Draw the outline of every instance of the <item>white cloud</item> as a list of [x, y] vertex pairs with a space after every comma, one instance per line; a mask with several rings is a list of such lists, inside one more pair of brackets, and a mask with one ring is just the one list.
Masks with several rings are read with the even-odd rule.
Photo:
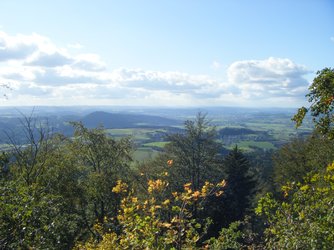
[[21, 35], [11, 36], [8, 35], [4, 32], [0, 31], [0, 61], [5, 61], [13, 59], [19, 60], [21, 59], [25, 59], [25, 58], [33, 53], [38, 50], [38, 45], [33, 41], [38, 39], [38, 37], [34, 36], [25, 36]]
[[201, 75], [190, 75], [185, 73], [179, 72], [170, 72], [148, 71], [143, 70], [139, 69], [126, 69], [124, 68], [113, 71], [111, 75], [111, 80], [114, 82], [121, 82], [123, 87], [124, 86], [131, 88], [140, 88], [148, 90], [164, 90], [172, 92], [180, 93], [185, 92], [196, 90], [204, 88], [209, 85], [219, 85], [219, 83], [207, 76]]
[[106, 65], [97, 54], [80, 54], [73, 59], [75, 59], [72, 65], [72, 67], [84, 70], [91, 71], [102, 71], [106, 70]]
[[62, 66], [70, 64], [74, 61], [71, 57], [63, 53], [56, 51], [57, 52], [50, 53], [40, 52], [36, 53], [31, 57], [27, 60], [26, 65], [34, 66], [49, 67], [53, 67]]
[[244, 94], [250, 98], [252, 96], [260, 97], [283, 96], [301, 96], [300, 86], [305, 92], [309, 82], [303, 76], [311, 72], [304, 66], [296, 64], [289, 59], [273, 58], [269, 58], [265, 60], [257, 60], [239, 61], [232, 64], [228, 69], [228, 78], [230, 83], [238, 87]]
[[[306, 67], [297, 64], [289, 59], [275, 58], [270, 58], [263, 60], [247, 60], [234, 62], [227, 69], [227, 82], [207, 75], [195, 75], [174, 71], [155, 71], [140, 69], [121, 68], [108, 71], [107, 66], [97, 54], [78, 53], [74, 55], [66, 49], [57, 46], [49, 39], [37, 34], [12, 36], [0, 31], [0, 81], [10, 83], [12, 87], [6, 105], [21, 105], [104, 105], [108, 104], [123, 105], [162, 105], [173, 106], [248, 105], [252, 106], [265, 104], [273, 106], [294, 105], [303, 99], [309, 83], [303, 76], [309, 73]], [[217, 69], [221, 67], [220, 62], [214, 61], [212, 67]], [[67, 46], [71, 48], [80, 46]]]

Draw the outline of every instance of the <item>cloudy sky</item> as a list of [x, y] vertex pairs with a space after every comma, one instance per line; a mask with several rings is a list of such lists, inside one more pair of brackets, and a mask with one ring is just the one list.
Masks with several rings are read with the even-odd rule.
[[76, 105], [180, 106], [241, 106], [264, 107], [296, 107], [305, 103], [305, 94], [317, 70], [327, 67], [334, 67], [334, 0], [281, 0], [277, 1], [259, 0], [212, 0], [208, 1], [192, 0], [114, 0], [59, 0], [55, 1], [35, 0], [28, 1], [10, 0], [0, 0], [0, 83], [9, 85], [10, 89], [0, 87], [0, 94], [6, 94], [8, 98], [0, 98], [0, 106]]

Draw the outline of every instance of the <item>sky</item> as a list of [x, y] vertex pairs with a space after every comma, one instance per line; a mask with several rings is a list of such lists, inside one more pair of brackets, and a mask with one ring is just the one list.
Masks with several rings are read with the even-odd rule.
[[59, 0], [55, 1], [39, 0], [0, 0], [0, 84], [0, 93], [7, 96], [0, 98], [0, 106], [51, 106], [98, 105], [168, 107], [240, 106], [245, 107], [298, 107], [307, 103], [305, 95], [317, 71], [327, 67], [334, 67], [334, 0], [328, 0], [164, 0], [155, 1], [151, 0]]

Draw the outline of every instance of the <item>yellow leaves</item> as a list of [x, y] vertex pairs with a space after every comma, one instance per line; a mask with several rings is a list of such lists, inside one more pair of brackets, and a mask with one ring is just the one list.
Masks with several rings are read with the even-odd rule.
[[164, 181], [160, 179], [156, 179], [158, 180], [153, 181], [155, 180], [149, 180], [148, 183], [148, 190], [149, 194], [152, 194], [154, 190], [155, 191], [161, 191], [166, 187], [168, 186], [168, 182]]
[[168, 199], [166, 199], [166, 200], [162, 202], [162, 205], [166, 206], [170, 204], [170, 200]]
[[217, 197], [221, 196], [221, 195], [225, 192], [221, 190], [216, 192], [215, 193], [216, 198]]
[[189, 190], [192, 184], [190, 183], [186, 183], [185, 185], [184, 183], [184, 188], [185, 190]]
[[281, 189], [283, 192], [284, 199], [285, 198], [287, 198], [289, 194], [290, 190], [292, 190], [292, 185], [293, 187], [294, 183], [287, 183], [287, 185], [281, 187]]
[[136, 197], [132, 197], [131, 200], [132, 203], [138, 203], [138, 198]]
[[174, 216], [171, 221], [171, 223], [179, 223], [180, 221], [180, 219], [176, 216]]
[[192, 195], [192, 197], [196, 200], [200, 197], [201, 193], [199, 191], [195, 191]]
[[[150, 241], [154, 239], [154, 243], [166, 247], [161, 249], [171, 248], [180, 235], [186, 249], [193, 249], [200, 238], [198, 231], [202, 226], [193, 216], [194, 205], [201, 209], [208, 196], [220, 196], [223, 192], [223, 188], [227, 185], [224, 180], [216, 184], [205, 182], [203, 187], [195, 188], [191, 182], [184, 184], [182, 191], [169, 193], [166, 193], [169, 183], [164, 180], [164, 176], [168, 176], [168, 172], [162, 172], [161, 179], [148, 180], [147, 185], [148, 192], [146, 197], [136, 197], [133, 192], [129, 192], [126, 196], [122, 198], [119, 212], [115, 218], [123, 229], [120, 234], [113, 234], [111, 238], [115, 249], [136, 249], [150, 249], [154, 249]], [[121, 181], [117, 181], [117, 185], [111, 190], [115, 193], [123, 193], [127, 192], [128, 186]], [[106, 239], [104, 233], [103, 240]], [[170, 162], [171, 166], [174, 163]]]
[[173, 160], [171, 159], [167, 161], [167, 164], [170, 168], [173, 164]]
[[223, 180], [217, 184], [217, 187], [225, 187], [226, 186], [226, 182], [227, 181]]
[[119, 181], [118, 179], [117, 184], [116, 186], [112, 188], [112, 192], [117, 193], [126, 193], [127, 191], [128, 185], [120, 180]]
[[166, 223], [162, 223], [161, 226], [167, 228], [169, 228], [173, 225], [169, 223], [164, 222]]
[[204, 197], [208, 195], [212, 189], [214, 185], [211, 183], [207, 181], [206, 181], [201, 190], [202, 196]]

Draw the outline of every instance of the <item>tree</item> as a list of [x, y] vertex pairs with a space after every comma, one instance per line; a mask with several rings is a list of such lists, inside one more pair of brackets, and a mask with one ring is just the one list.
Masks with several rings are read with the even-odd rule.
[[[142, 199], [129, 192], [127, 184], [119, 180], [112, 191], [123, 196], [122, 203], [117, 218], [121, 226], [120, 232], [110, 231], [105, 233], [101, 232], [103, 238], [97, 245], [95, 240], [90, 240], [83, 244], [77, 244], [76, 249], [161, 249], [199, 249], [203, 243], [201, 240], [205, 234], [207, 223], [201, 224], [197, 219], [192, 216], [192, 205], [196, 203], [201, 206], [209, 196], [220, 196], [225, 185], [225, 180], [215, 184], [207, 182], [198, 190], [193, 190], [190, 183], [185, 184], [182, 191], [178, 192], [174, 192], [170, 195], [171, 199], [160, 200], [161, 194], [169, 191], [168, 187], [169, 185], [168, 181], [161, 179], [154, 180], [150, 179], [147, 184], [147, 196]], [[101, 230], [101, 225], [97, 223], [96, 228]], [[168, 213], [168, 218], [164, 215]], [[205, 244], [207, 248], [210, 244]]]
[[321, 133], [327, 135], [329, 139], [334, 139], [334, 112], [333, 114], [334, 106], [334, 69], [329, 68], [325, 68], [322, 70], [317, 72], [317, 75], [314, 79], [312, 84], [309, 88], [309, 92], [306, 96], [311, 104], [308, 108], [304, 107], [300, 108], [297, 113], [292, 120], [296, 121], [296, 126], [299, 127], [302, 123], [307, 113], [310, 112], [316, 127]]
[[78, 238], [84, 239], [93, 234], [96, 239], [100, 235], [92, 228], [97, 221], [105, 225], [107, 230], [114, 225], [104, 223], [106, 217], [115, 217], [118, 212], [121, 197], [111, 192], [117, 180], [121, 178], [126, 179], [128, 175], [131, 149], [131, 142], [127, 137], [117, 141], [107, 136], [103, 128], [89, 130], [80, 123], [74, 123], [75, 129], [74, 137], [68, 138], [62, 135], [52, 134], [50, 129], [44, 124], [37, 123], [32, 117], [26, 117], [22, 123], [23, 135], [27, 138], [24, 145], [17, 143], [15, 139], [10, 138], [14, 149], [9, 154], [10, 159], [5, 153], [1, 156], [0, 162], [2, 169], [8, 164], [9, 173], [5, 173], [7, 178], [0, 178], [1, 185], [0, 208], [0, 248], [17, 248], [26, 249], [30, 248], [47, 249], [70, 249]]
[[118, 212], [120, 200], [119, 197], [111, 192], [113, 186], [115, 186], [117, 180], [129, 178], [130, 174], [130, 169], [129, 164], [131, 160], [132, 144], [129, 138], [123, 138], [119, 140], [115, 140], [107, 136], [104, 128], [88, 129], [81, 123], [72, 123], [75, 129], [74, 137], [70, 146], [70, 150], [77, 156], [77, 164], [83, 167], [82, 179], [85, 180], [81, 185], [86, 195], [87, 209], [89, 220], [94, 223], [96, 219], [103, 224], [105, 216], [110, 217]]
[[8, 153], [2, 152], [1, 151], [0, 158], [0, 182], [2, 179], [6, 179], [8, 178], [9, 170], [9, 165], [8, 167], [9, 161], [9, 157]]
[[181, 134], [173, 134], [168, 136], [169, 143], [164, 150], [171, 161], [172, 168], [171, 175], [174, 180], [174, 184], [182, 188], [183, 182], [190, 182], [195, 190], [197, 190], [208, 180], [212, 181], [219, 180], [222, 176], [221, 166], [222, 160], [220, 154], [221, 144], [216, 141], [217, 135], [215, 128], [210, 126], [206, 116], [201, 113], [198, 113], [196, 118], [193, 122], [189, 120], [185, 122], [185, 132]]
[[278, 190], [288, 181], [302, 182], [304, 177], [311, 172], [320, 172], [325, 170], [326, 166], [334, 160], [334, 146], [333, 141], [316, 133], [314, 133], [305, 139], [299, 138], [293, 140], [280, 148], [273, 157], [274, 167], [274, 184]]
[[256, 189], [256, 181], [254, 176], [250, 168], [250, 164], [246, 157], [241, 153], [237, 146], [224, 158], [224, 168], [226, 172], [227, 187], [225, 193], [223, 197], [224, 209], [224, 223], [228, 224], [234, 221], [242, 220], [247, 213], [250, 212], [250, 208], [251, 208]]
[[45, 192], [44, 188], [34, 184], [30, 186], [23, 185], [17, 181], [8, 181], [0, 184], [0, 249], [70, 249], [73, 245], [74, 240], [78, 234], [79, 228], [78, 224], [80, 219], [76, 213], [68, 213], [67, 205], [60, 195], [55, 195]]
[[51, 142], [52, 134], [52, 130], [47, 121], [43, 122], [34, 117], [33, 118], [33, 111], [30, 116], [24, 116], [20, 121], [22, 129], [21, 136], [24, 138], [18, 138], [11, 135], [7, 132], [6, 133], [12, 149], [11, 150], [12, 155], [15, 159], [15, 163], [10, 167], [15, 169], [14, 173], [24, 180], [25, 184], [29, 186], [38, 181], [42, 177], [46, 170], [46, 164], [49, 154], [52, 150], [53, 146]]
[[267, 227], [265, 231], [265, 240], [267, 249], [332, 249], [334, 240], [334, 214], [333, 210], [334, 190], [334, 163], [327, 166], [326, 173], [318, 173], [306, 176], [303, 183], [291, 182], [282, 187], [283, 196], [283, 200], [275, 199], [272, 194], [268, 194], [260, 200], [256, 210], [257, 214], [262, 215], [265, 219]]

